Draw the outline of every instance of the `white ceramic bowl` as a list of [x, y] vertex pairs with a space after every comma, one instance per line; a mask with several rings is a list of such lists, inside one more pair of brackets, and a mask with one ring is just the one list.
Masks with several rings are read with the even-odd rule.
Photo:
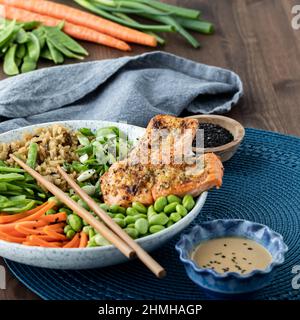
[[[103, 267], [124, 262], [128, 260], [112, 245], [101, 247], [96, 247], [80, 249], [47, 248], [26, 246], [20, 244], [12, 243], [0, 240], [0, 256], [18, 262], [34, 266], [57, 269], [83, 269]], [[116, 126], [128, 134], [130, 140], [135, 141], [144, 133], [145, 129], [140, 127], [129, 125], [122, 123], [118, 123], [103, 121], [82, 121], [70, 121], [40, 124], [27, 127], [20, 129], [10, 131], [0, 135], [0, 142], [9, 142], [20, 139], [25, 132], [30, 132], [39, 127], [45, 127], [55, 124], [60, 124], [75, 130], [84, 127], [95, 129], [110, 126]], [[197, 199], [196, 204], [192, 211], [177, 223], [166, 229], [161, 232], [136, 240], [145, 250], [150, 251], [160, 247], [166, 242], [179, 233], [184, 229], [196, 218], [204, 204], [206, 199], [207, 193], [205, 192]]]

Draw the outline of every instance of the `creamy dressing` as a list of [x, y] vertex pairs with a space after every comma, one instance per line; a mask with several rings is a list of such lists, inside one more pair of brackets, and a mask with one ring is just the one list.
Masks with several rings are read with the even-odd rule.
[[247, 274], [254, 270], [265, 270], [272, 260], [272, 257], [268, 250], [257, 242], [249, 239], [238, 237], [223, 237], [209, 240], [198, 245], [191, 254], [191, 258], [202, 268], [209, 268], [214, 270], [219, 273], [232, 272], [236, 272], [242, 274]]

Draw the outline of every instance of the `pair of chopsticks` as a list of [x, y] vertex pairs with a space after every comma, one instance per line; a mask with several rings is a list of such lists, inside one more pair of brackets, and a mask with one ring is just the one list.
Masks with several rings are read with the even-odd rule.
[[130, 259], [136, 256], [159, 278], [165, 277], [166, 273], [165, 269], [159, 264], [141, 247], [103, 210], [98, 205], [87, 193], [80, 188], [77, 184], [62, 168], [58, 166], [58, 171], [61, 175], [81, 198], [86, 202], [90, 209], [98, 215], [103, 222], [98, 220], [85, 209], [79, 205], [56, 186], [50, 182], [29, 166], [15, 156], [11, 154], [10, 157], [50, 192], [71, 209], [75, 212], [105, 238], [123, 253], [126, 257]]

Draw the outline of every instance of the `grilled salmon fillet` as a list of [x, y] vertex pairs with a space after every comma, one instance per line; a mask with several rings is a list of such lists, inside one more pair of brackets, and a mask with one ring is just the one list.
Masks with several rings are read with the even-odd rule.
[[[160, 115], [155, 117], [150, 121], [145, 134], [127, 159], [114, 163], [110, 168], [100, 179], [101, 189], [105, 203], [110, 205], [117, 204], [126, 207], [130, 206], [132, 202], [136, 201], [150, 206], [158, 197], [172, 194], [180, 196], [187, 194], [197, 196], [204, 191], [216, 186], [220, 187], [222, 183], [223, 171], [223, 166], [219, 158], [214, 153], [204, 154], [190, 162], [176, 162], [177, 156], [182, 156], [184, 147], [188, 143], [192, 146], [192, 141], [195, 136], [198, 125], [197, 120], [191, 119], [182, 119], [166, 115]], [[166, 129], [164, 140], [169, 146], [170, 157], [168, 162], [164, 162], [164, 147], [158, 143], [160, 139], [153, 132], [157, 129]]]

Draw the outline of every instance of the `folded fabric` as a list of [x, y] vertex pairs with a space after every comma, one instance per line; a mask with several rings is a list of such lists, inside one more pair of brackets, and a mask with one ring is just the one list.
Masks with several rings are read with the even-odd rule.
[[131, 57], [127, 57], [61, 66], [43, 69], [0, 81], [0, 132], [32, 124], [63, 120], [100, 120], [121, 121], [145, 127], [150, 119], [157, 114], [166, 114], [179, 115], [185, 110], [192, 113], [202, 113], [206, 114], [227, 112], [237, 103], [243, 92], [242, 82], [234, 72], [220, 68], [197, 63], [174, 55], [162, 52], [153, 52]]

